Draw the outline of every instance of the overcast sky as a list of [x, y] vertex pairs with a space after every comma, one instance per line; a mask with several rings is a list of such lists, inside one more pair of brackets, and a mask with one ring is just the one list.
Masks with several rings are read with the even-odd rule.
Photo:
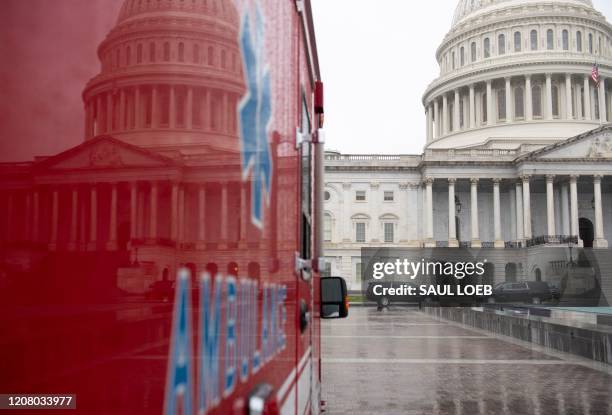
[[[428, 84], [437, 77], [439, 70], [434, 54], [450, 26], [458, 0], [431, 0], [427, 1], [393, 0], [312, 0], [319, 56], [326, 95], [326, 147], [346, 153], [421, 153], [425, 142], [425, 118], [421, 98]], [[593, 0], [595, 7], [612, 22], [612, 0]]]

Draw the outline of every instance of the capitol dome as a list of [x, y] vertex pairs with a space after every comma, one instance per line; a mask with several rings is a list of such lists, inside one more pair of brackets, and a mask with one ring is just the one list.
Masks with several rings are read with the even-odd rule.
[[120, 10], [117, 22], [97, 50], [101, 65], [100, 73], [88, 83], [83, 93], [86, 112], [85, 139], [101, 135], [110, 135], [134, 145], [155, 150], [172, 158], [206, 153], [212, 151], [239, 152], [236, 108], [245, 91], [241, 54], [238, 43], [239, 31], [239, 16], [231, 0], [125, 0]]
[[[510, 6], [523, 6], [535, 3], [542, 2], [542, 0], [460, 0], [456, 8], [452, 25], [453, 27], [463, 21], [483, 13], [499, 8], [506, 8]], [[563, 3], [570, 4], [585, 5], [591, 8], [593, 7], [591, 0], [556, 0], [552, 3]]]
[[[423, 98], [427, 120], [427, 149], [482, 148], [515, 149], [525, 145], [532, 149], [566, 139], [592, 129], [612, 119], [612, 82], [606, 79], [612, 75], [612, 27], [601, 13], [596, 10], [590, 0], [460, 0], [450, 29], [436, 52], [441, 75], [428, 86]], [[591, 71], [597, 63], [601, 79], [599, 85], [591, 79]]]

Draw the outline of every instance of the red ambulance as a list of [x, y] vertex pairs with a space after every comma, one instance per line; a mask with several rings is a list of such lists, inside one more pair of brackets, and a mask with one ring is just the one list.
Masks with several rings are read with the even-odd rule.
[[0, 165], [2, 233], [0, 260], [0, 413], [123, 414], [315, 414], [321, 411], [320, 391], [321, 377], [320, 319], [347, 317], [346, 283], [340, 278], [322, 278], [323, 94], [309, 0], [124, 0], [117, 23], [98, 48], [101, 70], [84, 88], [85, 136], [81, 144], [54, 155]]

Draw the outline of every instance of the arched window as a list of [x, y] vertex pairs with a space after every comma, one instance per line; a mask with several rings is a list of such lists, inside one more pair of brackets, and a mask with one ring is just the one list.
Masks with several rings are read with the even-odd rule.
[[502, 121], [506, 120], [507, 115], [506, 106], [506, 93], [505, 89], [502, 88], [497, 91], [497, 100], [498, 112], [497, 117], [498, 115], [498, 121]]
[[460, 49], [460, 62], [461, 66], [464, 66], [465, 64], [465, 48], [462, 46]]
[[589, 34], [589, 39], [588, 37], [589, 45], [589, 53], [593, 54], [593, 34]]
[[455, 57], [455, 53], [453, 50], [452, 55], [452, 68], [454, 71], [455, 67], [455, 63], [456, 61]]
[[197, 64], [200, 62], [200, 48], [199, 44], [194, 44], [193, 49], [193, 62]]
[[518, 31], [514, 33], [514, 51], [517, 52], [521, 52], [522, 48], [522, 37], [521, 32]]
[[156, 60], [156, 50], [155, 43], [150, 43], [149, 52], [149, 57], [150, 62], [155, 62]]
[[531, 50], [534, 51], [538, 50], [538, 34], [537, 30], [532, 30], [530, 34], [530, 36]]
[[142, 44], [138, 44], [137, 49], [137, 62], [138, 64], [142, 63], [142, 56], [143, 48]]
[[477, 59], [477, 49], [476, 42], [472, 42], [471, 47], [471, 62], [475, 62]]
[[226, 52], [227, 51], [223, 50], [221, 52], [221, 67], [225, 69], [226, 67]]
[[514, 110], [515, 118], [518, 119], [524, 119], [525, 115], [524, 106], [524, 91], [522, 87], [517, 87], [514, 91]]
[[490, 57], [490, 40], [489, 38], [485, 38], [484, 41], [484, 47], [483, 45], [484, 53], [484, 57], [485, 59]]
[[164, 61], [169, 62], [170, 60], [170, 44], [169, 42], [165, 42], [163, 46], [163, 57]]
[[498, 54], [500, 55], [504, 55], [506, 51], [505, 39], [505, 35], [504, 34], [500, 34], [498, 37]]
[[547, 49], [549, 50], [553, 50], [554, 48], [554, 33], [552, 29], [548, 29], [547, 32]]
[[115, 66], [118, 68], [120, 65], [120, 49], [117, 49], [116, 51], [116, 55]]
[[209, 48], [208, 46], [207, 57], [207, 61], [208, 65], [214, 65], [214, 50], [212, 46], [210, 46]]
[[578, 52], [582, 52], [583, 51], [582, 40], [582, 32], [578, 31], [576, 34], [576, 40], [577, 50]]
[[184, 62], [184, 43], [180, 42], [178, 48], [178, 58], [179, 62]]
[[532, 100], [533, 106], [532, 113], [534, 117], [542, 117], [542, 90], [540, 86], [535, 84], [532, 88]]
[[131, 47], [129, 46], [127, 46], [126, 51], [126, 65], [130, 65], [131, 63]]
[[557, 86], [553, 85], [552, 88], [552, 116], [558, 118], [560, 114], [559, 97], [559, 90]]
[[569, 51], [569, 34], [568, 30], [563, 30], [562, 35], [562, 42], [563, 50], [567, 51], [568, 49]]

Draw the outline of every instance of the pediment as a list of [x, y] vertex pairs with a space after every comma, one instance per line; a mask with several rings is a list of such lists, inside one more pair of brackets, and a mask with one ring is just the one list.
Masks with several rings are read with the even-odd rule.
[[39, 169], [50, 170], [75, 170], [109, 168], [154, 167], [160, 167], [176, 165], [172, 160], [151, 151], [134, 146], [108, 136], [97, 137], [82, 144], [57, 155], [46, 159], [37, 166]]
[[607, 125], [561, 142], [540, 149], [525, 156], [524, 159], [531, 160], [586, 160], [612, 160], [612, 126]]

